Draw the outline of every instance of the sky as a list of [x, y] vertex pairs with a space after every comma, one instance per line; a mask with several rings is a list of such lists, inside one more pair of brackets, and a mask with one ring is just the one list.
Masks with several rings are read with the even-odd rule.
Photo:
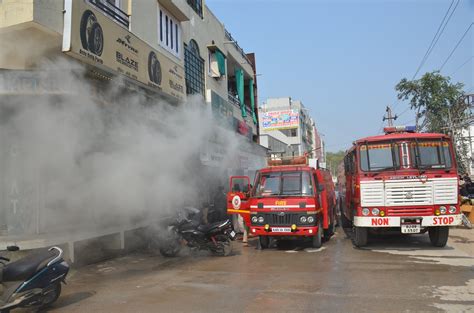
[[[328, 151], [344, 150], [350, 147], [352, 140], [376, 134], [382, 131], [382, 119], [387, 105], [391, 105], [399, 117], [395, 124], [414, 124], [414, 112], [408, 109], [408, 103], [398, 101], [394, 87], [403, 78], [411, 79], [415, 73], [450, 5], [452, 11], [458, 0], [370, 0], [363, 1], [335, 0], [331, 1], [305, 0], [206, 0], [207, 5], [246, 52], [256, 52], [260, 104], [268, 98], [289, 96], [302, 102], [309, 109], [318, 129], [323, 135]], [[474, 0], [461, 0], [429, 57], [416, 78], [420, 78], [426, 72], [440, 69], [474, 19]], [[465, 90], [474, 94], [474, 24], [443, 68], [441, 74], [450, 76], [453, 82], [465, 83]]]

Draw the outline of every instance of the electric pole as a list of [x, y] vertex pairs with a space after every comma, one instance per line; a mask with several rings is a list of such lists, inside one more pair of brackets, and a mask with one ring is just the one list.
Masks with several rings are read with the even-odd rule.
[[388, 126], [391, 127], [393, 126], [393, 121], [397, 119], [398, 117], [397, 115], [393, 116], [392, 114], [392, 110], [391, 110], [390, 106], [387, 106], [386, 108], [387, 116], [384, 115], [383, 120], [383, 121], [388, 120]]

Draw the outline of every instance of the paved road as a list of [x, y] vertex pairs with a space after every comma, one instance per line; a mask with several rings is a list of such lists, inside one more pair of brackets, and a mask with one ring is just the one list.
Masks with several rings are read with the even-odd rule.
[[290, 243], [277, 248], [261, 251], [255, 249], [255, 243], [249, 247], [243, 247], [239, 241], [234, 243], [235, 253], [229, 257], [214, 257], [204, 254], [184, 256], [172, 259], [165, 259], [157, 255], [140, 253], [89, 266], [72, 272], [69, 281], [52, 312], [345, 312], [474, 312], [474, 231], [457, 229], [452, 234], [448, 247], [441, 249], [432, 248], [426, 235], [406, 237], [387, 237], [385, 242], [377, 240], [366, 249], [355, 249], [342, 230], [319, 250], [301, 247]]

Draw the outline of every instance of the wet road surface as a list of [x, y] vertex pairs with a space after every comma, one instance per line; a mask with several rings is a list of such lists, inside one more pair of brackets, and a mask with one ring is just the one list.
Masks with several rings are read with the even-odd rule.
[[445, 249], [431, 248], [427, 234], [406, 237], [394, 236], [373, 240], [366, 249], [355, 249], [342, 230], [338, 228], [338, 233], [320, 249], [306, 248], [291, 242], [263, 251], [255, 250], [256, 242], [251, 242], [250, 247], [243, 247], [241, 242], [234, 242], [234, 255], [227, 257], [215, 257], [205, 254], [196, 254], [167, 259], [153, 253], [137, 253], [72, 271], [61, 297], [50, 311], [55, 312], [446, 312], [474, 312], [474, 230], [455, 229]]

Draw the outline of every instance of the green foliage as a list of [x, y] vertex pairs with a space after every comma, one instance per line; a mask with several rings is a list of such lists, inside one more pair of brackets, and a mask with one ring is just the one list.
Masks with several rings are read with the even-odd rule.
[[461, 172], [463, 172], [467, 166], [466, 153], [466, 147], [461, 132], [468, 124], [469, 114], [468, 105], [462, 100], [464, 84], [460, 83], [451, 83], [450, 77], [441, 75], [438, 70], [430, 73], [425, 73], [420, 79], [410, 81], [405, 78], [398, 83], [395, 88], [398, 93], [398, 99], [403, 100], [409, 100], [411, 108], [416, 111], [416, 124], [418, 130], [423, 131], [443, 133], [451, 135], [456, 144], [456, 155]]
[[327, 152], [326, 155], [326, 163], [328, 168], [334, 177], [337, 173], [337, 168], [339, 164], [343, 161], [345, 153], [344, 151], [340, 151], [336, 152]]
[[458, 106], [460, 97], [463, 95], [463, 84], [459, 83], [455, 84], [451, 83], [449, 77], [445, 77], [437, 71], [425, 74], [418, 80], [414, 80], [410, 81], [405, 78], [400, 81], [395, 88], [398, 93], [398, 99], [403, 100], [409, 100], [412, 109], [415, 109], [417, 113], [417, 121], [422, 120], [422, 123], [417, 125], [420, 130], [425, 130], [431, 132], [438, 132], [445, 133], [450, 126], [449, 115], [454, 114], [450, 119], [457, 119], [466, 114], [465, 110], [459, 110]]

